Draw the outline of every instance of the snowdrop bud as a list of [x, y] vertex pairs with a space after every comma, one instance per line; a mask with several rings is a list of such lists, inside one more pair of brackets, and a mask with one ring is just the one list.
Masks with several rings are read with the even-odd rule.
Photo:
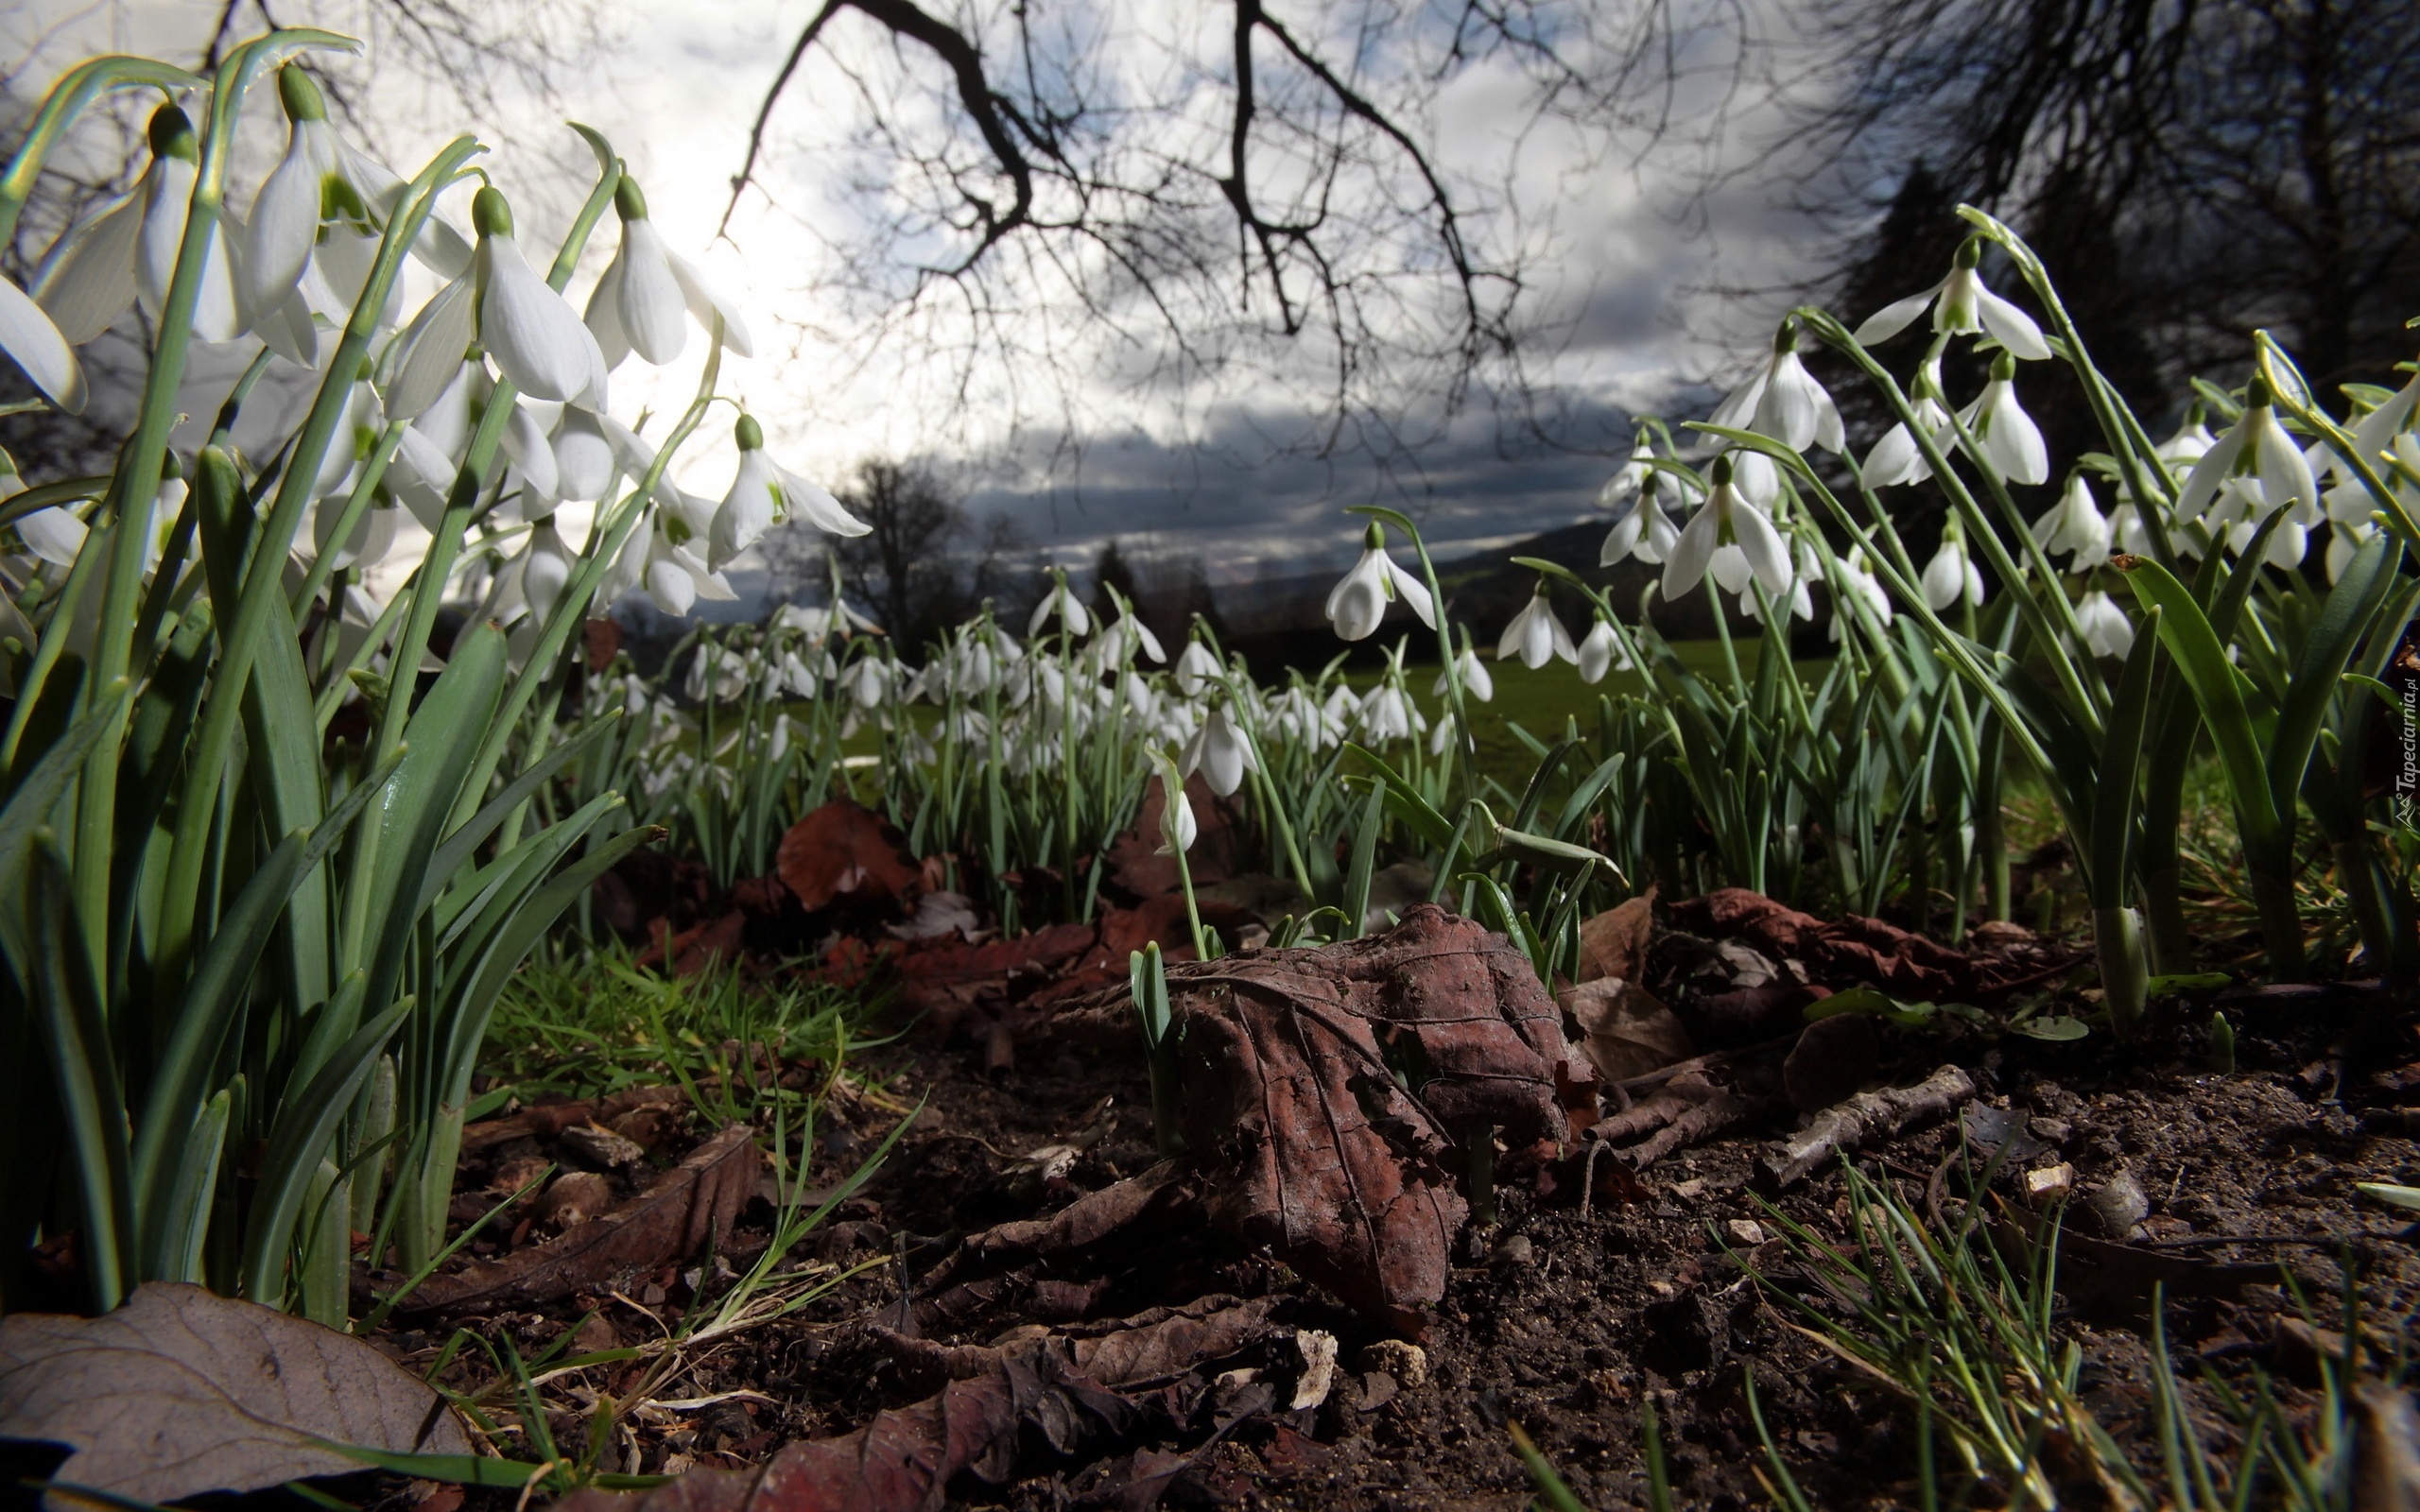
[[1498, 661], [1516, 657], [1530, 670], [1538, 670], [1555, 656], [1576, 663], [1577, 652], [1559, 619], [1552, 613], [1547, 581], [1541, 577], [1529, 603], [1516, 614], [1500, 638], [1496, 653]]
[[[1468, 633], [1465, 629], [1462, 646], [1454, 662], [1454, 671], [1459, 677], [1467, 696], [1483, 702], [1492, 701], [1493, 690], [1492, 677], [1470, 644]], [[1432, 695], [1442, 697], [1447, 695], [1450, 685], [1448, 676], [1442, 671], [1432, 688]]]
[[2083, 594], [2076, 605], [2075, 613], [2085, 644], [2097, 657], [2123, 657], [2131, 651], [2135, 636], [2135, 627], [2130, 618], [2104, 592], [2094, 590]]
[[1198, 835], [1198, 826], [1183, 776], [1166, 753], [1155, 748], [1150, 752], [1163, 793], [1163, 812], [1161, 819], [1162, 843], [1157, 852], [1163, 854], [1180, 854], [1189, 850]]
[[606, 404], [607, 368], [595, 336], [562, 299], [528, 264], [514, 242], [512, 215], [504, 195], [492, 187], [482, 187], [474, 198], [473, 219], [479, 237], [472, 272], [479, 292], [477, 333], [500, 371], [527, 396], [543, 400], [574, 401], [597, 410]]
[[2108, 560], [2112, 532], [2110, 523], [2100, 512], [2083, 472], [2072, 472], [2060, 503], [2034, 523], [2031, 531], [2035, 541], [2050, 555], [2068, 554], [2070, 573], [2085, 573]]
[[1219, 662], [1199, 640], [1187, 642], [1173, 669], [1173, 676], [1180, 692], [1187, 698], [1199, 696], [1206, 682], [1218, 679], [1221, 672]]
[[289, 63], [280, 69], [278, 77], [278, 93], [285, 114], [290, 122], [321, 121], [326, 117], [324, 98], [316, 83], [301, 66]]
[[1221, 798], [1231, 796], [1240, 787], [1244, 774], [1258, 768], [1250, 743], [1230, 718], [1225, 706], [1213, 708], [1184, 750], [1180, 765], [1184, 776], [1200, 769], [1213, 792]]
[[550, 516], [538, 522], [532, 528], [528, 545], [523, 559], [521, 589], [536, 624], [544, 624], [569, 582], [573, 568], [571, 556]]

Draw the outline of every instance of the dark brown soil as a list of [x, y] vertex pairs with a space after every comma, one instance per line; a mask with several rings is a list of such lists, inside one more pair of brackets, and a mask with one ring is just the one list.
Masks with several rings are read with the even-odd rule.
[[[1282, 1265], [1200, 1228], [1134, 1236], [1132, 1244], [920, 1330], [942, 1344], [982, 1344], [1020, 1325], [1119, 1316], [1215, 1293], [1281, 1297], [1280, 1324], [1335, 1334], [1343, 1369], [1320, 1407], [1262, 1413], [1236, 1427], [1167, 1486], [1161, 1505], [1334, 1508], [1523, 1507], [1533, 1494], [1506, 1430], [1521, 1424], [1591, 1507], [1646, 1505], [1640, 1408], [1657, 1404], [1679, 1505], [1723, 1507], [1766, 1503], [1741, 1379], [1753, 1371], [1768, 1425], [1818, 1507], [1913, 1505], [1913, 1421], [1884, 1389], [1787, 1326], [1772, 1290], [1795, 1278], [1751, 1181], [1756, 1154], [1790, 1125], [1786, 1112], [1649, 1166], [1628, 1194], [1582, 1213], [1570, 1168], [1506, 1169], [1499, 1221], [1464, 1231], [1446, 1294], [1414, 1357]], [[2164, 1027], [2168, 1054], [2122, 1055], [2099, 1034], [2077, 1043], [1889, 1035], [1879, 1078], [1906, 1084], [1953, 1057], [1977, 1078], [1980, 1103], [2041, 1146], [2001, 1170], [2004, 1190], [2027, 1168], [2070, 1163], [2083, 1191], [2130, 1173], [2149, 1203], [2133, 1252], [2272, 1267], [2227, 1297], [2171, 1282], [2168, 1332], [2180, 1374], [2270, 1372], [2291, 1408], [2308, 1410], [2315, 1378], [2289, 1278], [2328, 1328], [2341, 1316], [2348, 1263], [2366, 1327], [2387, 1353], [2420, 1303], [2420, 1257], [2395, 1213], [2356, 1194], [2356, 1181], [2420, 1182], [2420, 1040], [2411, 1017], [2359, 992], [2239, 1000], [2238, 1071], [2212, 1075], [2199, 1028]], [[1052, 1211], [1154, 1163], [1141, 1058], [1037, 1036], [999, 1073], [996, 1045], [936, 1042], [930, 1034], [894, 1045], [888, 1095], [925, 1106], [878, 1175], [805, 1245], [833, 1263], [900, 1253], [797, 1315], [740, 1335], [679, 1380], [680, 1397], [751, 1392], [701, 1411], [638, 1414], [613, 1468], [649, 1471], [757, 1463], [792, 1439], [842, 1433], [933, 1389], [903, 1378], [872, 1326], [918, 1331], [918, 1311], [902, 1301], [971, 1231]], [[2120, 1276], [2097, 1296], [2063, 1295], [2062, 1320], [2083, 1349], [2085, 1396], [2103, 1424], [2151, 1467], [2147, 1288]], [[582, 1348], [640, 1341], [716, 1285], [704, 1270], [678, 1264], [531, 1313], [471, 1320], [532, 1350], [594, 1306]], [[1125, 1454], [1139, 1448], [1189, 1452], [1207, 1429], [1070, 1460], [1030, 1442], [1006, 1485], [957, 1482], [950, 1505], [1056, 1508], [1117, 1489]], [[1860, 1164], [1919, 1203], [1938, 1170], [1962, 1159], [1960, 1123], [1936, 1121], [1859, 1154]], [[838, 1182], [895, 1121], [876, 1101], [841, 1101], [826, 1115], [810, 1183]], [[1847, 1211], [1836, 1169], [1781, 1194], [1781, 1211], [1835, 1239]], [[1254, 1369], [1289, 1383], [1302, 1363], [1285, 1332], [1217, 1368]], [[446, 1330], [424, 1323], [390, 1340], [406, 1358], [430, 1359]], [[769, 1215], [759, 1202], [729, 1243], [745, 1259]], [[1752, 1057], [1736, 1071], [1745, 1085], [1776, 1074]]]

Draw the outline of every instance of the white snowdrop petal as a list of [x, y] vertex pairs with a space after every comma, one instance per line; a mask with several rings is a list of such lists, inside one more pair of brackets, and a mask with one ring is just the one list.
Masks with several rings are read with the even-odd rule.
[[502, 438], [502, 446], [528, 487], [550, 502], [558, 499], [559, 472], [551, 443], [541, 420], [527, 406], [516, 404], [509, 416]]
[[0, 350], [14, 361], [30, 382], [66, 414], [81, 414], [90, 394], [78, 359], [52, 318], [11, 281], [0, 276]]
[[244, 309], [257, 314], [274, 309], [293, 292], [311, 258], [317, 239], [322, 198], [321, 167], [314, 162], [301, 123], [296, 123], [286, 153], [264, 183], [253, 203], [245, 237], [239, 293]]
[[65, 507], [53, 507], [33, 511], [14, 521], [15, 526], [27, 550], [40, 559], [60, 567], [72, 567], [88, 533], [86, 525]]
[[712, 333], [717, 316], [722, 320], [722, 345], [741, 357], [752, 358], [754, 352], [746, 319], [741, 310], [706, 281], [691, 261], [666, 249], [666, 258], [673, 274], [682, 290], [688, 311], [702, 328]]
[[70, 346], [79, 346], [100, 335], [133, 305], [137, 300], [136, 251], [143, 229], [140, 194], [125, 196], [78, 227], [68, 232], [47, 256], [32, 295]]
[[2038, 326], [2030, 316], [2010, 301], [1983, 287], [1978, 281], [1975, 289], [1979, 316], [1985, 330], [2015, 357], [2026, 360], [2048, 360], [2053, 355]]
[[872, 526], [850, 514], [835, 496], [823, 488], [775, 464], [772, 471], [781, 487], [785, 503], [790, 507], [804, 513], [817, 527], [834, 535], [852, 538], [868, 534]]
[[1904, 331], [1925, 313], [1941, 291], [1941, 284], [1894, 301], [1868, 318], [1851, 334], [1859, 344], [1870, 346], [1887, 341]]
[[476, 335], [473, 280], [467, 275], [445, 285], [416, 317], [400, 339], [402, 356], [386, 394], [387, 410], [391, 418], [409, 421], [417, 418], [464, 376], [464, 354]]
[[592, 407], [602, 408], [607, 399], [596, 381], [605, 367], [596, 338], [568, 304], [528, 266], [510, 236], [492, 235], [482, 240], [476, 256], [486, 284], [480, 301], [478, 335], [501, 372], [523, 391], [542, 400], [587, 399]]
[[623, 223], [622, 246], [616, 259], [623, 266], [615, 287], [615, 305], [621, 328], [632, 350], [650, 364], [661, 366], [678, 359], [686, 340], [686, 305], [683, 291], [668, 262], [661, 235], [649, 219], [640, 218]]

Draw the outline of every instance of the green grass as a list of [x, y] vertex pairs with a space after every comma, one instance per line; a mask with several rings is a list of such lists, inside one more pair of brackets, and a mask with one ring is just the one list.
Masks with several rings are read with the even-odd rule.
[[[846, 1073], [851, 1055], [872, 1043], [857, 1033], [872, 1006], [860, 993], [794, 977], [765, 985], [747, 983], [731, 968], [669, 979], [633, 969], [623, 951], [612, 947], [572, 965], [534, 962], [515, 975], [497, 1005], [481, 1068], [525, 1101], [548, 1093], [596, 1099], [633, 1087], [675, 1085], [685, 1091], [700, 1115], [723, 1122], [757, 1121], [779, 1111], [796, 1127], [819, 1096]], [[763, 1070], [766, 1050], [779, 1068], [812, 1061], [820, 1071], [804, 1090]]]

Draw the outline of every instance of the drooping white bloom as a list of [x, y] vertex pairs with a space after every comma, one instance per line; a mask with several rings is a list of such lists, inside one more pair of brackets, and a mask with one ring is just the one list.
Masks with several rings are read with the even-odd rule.
[[1357, 724], [1364, 737], [1374, 744], [1411, 737], [1428, 729], [1427, 721], [1391, 679], [1374, 687], [1357, 703]]
[[762, 429], [752, 417], [743, 414], [734, 425], [740, 456], [734, 483], [713, 519], [710, 533], [709, 565], [717, 572], [756, 541], [772, 525], [786, 521], [793, 510], [803, 514], [819, 528], [840, 537], [865, 536], [872, 527], [852, 516], [827, 490], [773, 462], [764, 449]]
[[1162, 792], [1161, 843], [1157, 854], [1181, 854], [1190, 849], [1198, 834], [1198, 825], [1185, 787], [1184, 776], [1164, 750], [1154, 747], [1149, 753], [1156, 770]]
[[885, 659], [877, 655], [860, 655], [841, 676], [840, 685], [861, 708], [871, 710], [882, 704], [891, 685], [891, 667]]
[[1826, 631], [1832, 643], [1841, 642], [1854, 603], [1872, 616], [1877, 626], [1886, 627], [1893, 622], [1893, 610], [1889, 595], [1869, 566], [1860, 547], [1854, 547], [1842, 563], [1842, 572], [1837, 584], [1833, 616]]
[[544, 625], [568, 584], [574, 568], [573, 557], [549, 516], [534, 524], [521, 564], [520, 588], [535, 622]]
[[1184, 776], [1201, 769], [1211, 790], [1221, 798], [1233, 795], [1240, 786], [1245, 774], [1258, 768], [1250, 741], [1232, 720], [1225, 705], [1213, 707], [1184, 749], [1179, 765]]
[[1630, 503], [1614, 523], [1600, 549], [1599, 566], [1612, 566], [1634, 556], [1642, 562], [1658, 565], [1666, 559], [1680, 532], [1664, 508], [1661, 497], [1666, 486], [1666, 477], [1660, 472]]
[[478, 289], [477, 335], [502, 375], [525, 394], [536, 399], [572, 402], [599, 412], [607, 406], [607, 368], [596, 338], [568, 302], [530, 267], [516, 244], [510, 207], [499, 191], [482, 187], [474, 200], [474, 222], [480, 233], [470, 274]]
[[20, 516], [13, 524], [26, 550], [38, 559], [62, 568], [72, 567], [88, 533], [86, 524], [65, 507], [52, 506]]
[[1602, 507], [1618, 510], [1628, 500], [1642, 490], [1651, 473], [1654, 455], [1647, 430], [1640, 429], [1628, 460], [1600, 487], [1597, 502]]
[[[2382, 472], [2399, 436], [2410, 435], [2420, 419], [2420, 373], [2360, 419], [2352, 429], [2356, 450], [2375, 468]], [[2332, 458], [2340, 472], [2350, 472], [2340, 459]]]
[[0, 276], [0, 351], [12, 359], [31, 383], [65, 414], [82, 414], [90, 394], [78, 359], [49, 314], [9, 279]]
[[1547, 585], [1542, 578], [1529, 602], [1515, 615], [1500, 637], [1495, 655], [1499, 661], [1516, 657], [1530, 670], [1540, 669], [1553, 657], [1576, 663], [1578, 657], [1576, 648], [1551, 608]]
[[[2308, 552], [2308, 526], [2290, 513], [2271, 532], [2261, 558], [2269, 565], [2290, 569], [2299, 565]], [[2247, 518], [2239, 521], [2226, 530], [2226, 549], [2232, 555], [2239, 556], [2249, 548], [2260, 528], [2260, 521]]]
[[565, 405], [552, 437], [552, 452], [558, 477], [558, 496], [567, 501], [593, 501], [601, 499], [612, 486], [616, 470], [615, 449], [606, 436], [599, 417], [577, 406]]
[[1200, 640], [1190, 640], [1181, 653], [1173, 669], [1173, 678], [1180, 692], [1187, 698], [1199, 696], [1204, 685], [1220, 678], [1222, 671], [1218, 660]]
[[625, 172], [615, 189], [615, 207], [623, 228], [619, 249], [588, 301], [585, 318], [610, 368], [616, 366], [631, 352], [659, 367], [678, 359], [685, 345], [687, 317], [711, 333], [718, 316], [722, 324], [722, 345], [742, 356], [752, 356], [752, 346], [742, 313], [709, 285], [692, 264], [670, 249], [648, 215], [646, 202], [634, 180]]
[[1120, 616], [1105, 628], [1093, 648], [1104, 667], [1122, 664], [1130, 656], [1130, 647], [1155, 662], [1165, 662], [1167, 659], [1163, 646], [1150, 627], [1134, 616], [1121, 597], [1116, 600]]
[[1811, 444], [1838, 454], [1845, 445], [1841, 420], [1830, 395], [1804, 366], [1797, 353], [1796, 320], [1785, 319], [1776, 335], [1772, 354], [1764, 364], [1724, 400], [1710, 419], [1714, 425], [1754, 431], [1804, 453]]
[[[287, 150], [256, 195], [248, 223], [236, 279], [240, 306], [250, 321], [285, 355], [307, 363], [315, 358], [316, 334], [312, 317], [341, 322], [357, 301], [375, 259], [379, 237], [409, 187], [398, 175], [345, 143], [328, 121], [320, 90], [300, 66], [289, 63], [279, 72], [279, 94], [290, 126]], [[414, 245], [415, 255], [450, 279], [469, 266], [472, 247], [441, 215], [431, 214]]]
[[1058, 616], [1067, 635], [1080, 637], [1087, 633], [1091, 626], [1091, 614], [1068, 588], [1063, 571], [1054, 568], [1052, 588], [1036, 607], [1029, 618], [1028, 633], [1029, 638], [1039, 636], [1045, 624], [1054, 615]]
[[2316, 524], [2322, 516], [2316, 480], [2301, 448], [2276, 421], [2268, 386], [2256, 376], [2247, 387], [2245, 409], [2235, 424], [2195, 462], [2174, 507], [2179, 521], [2203, 520], [2214, 533], [2226, 527], [2243, 511], [2261, 517], [2279, 509], [2293, 508], [2297, 524]]
[[2191, 406], [2176, 433], [2155, 447], [2155, 454], [2173, 474], [2182, 475], [2216, 444], [2216, 439], [2206, 427], [2203, 406], [2197, 403]]
[[1374, 520], [1368, 524], [1361, 557], [1331, 592], [1324, 604], [1324, 614], [1340, 637], [1350, 642], [1364, 639], [1377, 630], [1390, 601], [1399, 595], [1424, 624], [1435, 627], [1434, 609], [1427, 589], [1418, 578], [1395, 563], [1386, 552], [1383, 527]]
[[1959, 420], [1977, 441], [1985, 462], [2008, 480], [2031, 486], [2047, 481], [2049, 467], [2047, 447], [2039, 430], [2020, 405], [2014, 386], [2014, 361], [2005, 352], [1995, 359], [1991, 377], [1979, 398], [1959, 413]]
[[[153, 160], [134, 190], [67, 231], [45, 257], [34, 296], [67, 344], [80, 345], [98, 336], [137, 302], [154, 322], [160, 318], [177, 265], [199, 169], [199, 144], [188, 117], [175, 105], [164, 105], [152, 115], [147, 134]], [[244, 329], [233, 283], [233, 218], [222, 214], [208, 239], [191, 330], [203, 341], [233, 341]]]
[[[1493, 700], [1493, 682], [1491, 675], [1471, 645], [1466, 632], [1463, 644], [1455, 660], [1454, 672], [1458, 675], [1467, 696], [1485, 702]], [[1447, 695], [1450, 685], [1447, 674], [1442, 670], [1432, 688], [1432, 695], [1442, 697]]]
[[2135, 627], [2129, 616], [2103, 592], [2095, 589], [2082, 595], [2075, 607], [2076, 617], [2085, 644], [2094, 654], [2100, 657], [2123, 657], [2131, 651], [2135, 636]]
[[335, 569], [367, 569], [383, 559], [392, 545], [399, 524], [397, 517], [402, 511], [389, 505], [375, 505], [366, 509], [348, 538], [340, 542], [333, 539], [343, 515], [343, 502], [332, 496], [320, 500], [314, 509], [314, 545], [320, 557], [332, 558]]
[[2328, 544], [2325, 556], [2325, 572], [2331, 585], [2336, 582], [2362, 545], [2380, 528], [2374, 519], [2365, 518], [2358, 522], [2333, 522]]
[[2069, 555], [2068, 572], [2082, 574], [2107, 562], [2113, 532], [2109, 521], [2100, 514], [2083, 472], [2073, 472], [2059, 503], [2033, 523], [2031, 534], [2048, 555]]
[[1590, 632], [1578, 644], [1577, 662], [1582, 681], [1591, 685], [1598, 683], [1613, 669], [1631, 670], [1631, 662], [1610, 623], [1600, 615], [1596, 616]]
[[2015, 305], [1987, 289], [1976, 270], [1980, 251], [1979, 240], [1970, 239], [1960, 249], [1949, 275], [1932, 289], [1897, 301], [1868, 318], [1853, 334], [1858, 342], [1869, 346], [1889, 340], [1912, 324], [1928, 307], [1932, 309], [1932, 328], [1936, 334], [1987, 334], [2015, 357], [2028, 360], [2047, 360], [2053, 354], [2035, 321]]
[[[1931, 467], [1906, 423], [1894, 424], [1869, 451], [1859, 472], [1866, 486], [1876, 488], [1919, 483], [1931, 477]], [[1941, 377], [1937, 362], [1923, 363], [1912, 387], [1910, 406], [1927, 436], [1940, 438], [1949, 427], [1949, 413], [1941, 400]]]
[[1943, 536], [1939, 548], [1921, 575], [1921, 586], [1927, 607], [1939, 613], [1963, 599], [1969, 605], [1979, 607], [1984, 602], [1985, 591], [1980, 572], [1965, 552], [1962, 532], [1953, 519]]
[[1734, 486], [1732, 455], [1726, 455], [1714, 463], [1711, 493], [1680, 534], [1666, 563], [1660, 585], [1667, 600], [1686, 595], [1710, 571], [1722, 591], [1739, 593], [1751, 579], [1760, 583], [1772, 597], [1787, 593], [1792, 582], [1791, 559], [1779, 533], [1762, 507], [1741, 496]]

